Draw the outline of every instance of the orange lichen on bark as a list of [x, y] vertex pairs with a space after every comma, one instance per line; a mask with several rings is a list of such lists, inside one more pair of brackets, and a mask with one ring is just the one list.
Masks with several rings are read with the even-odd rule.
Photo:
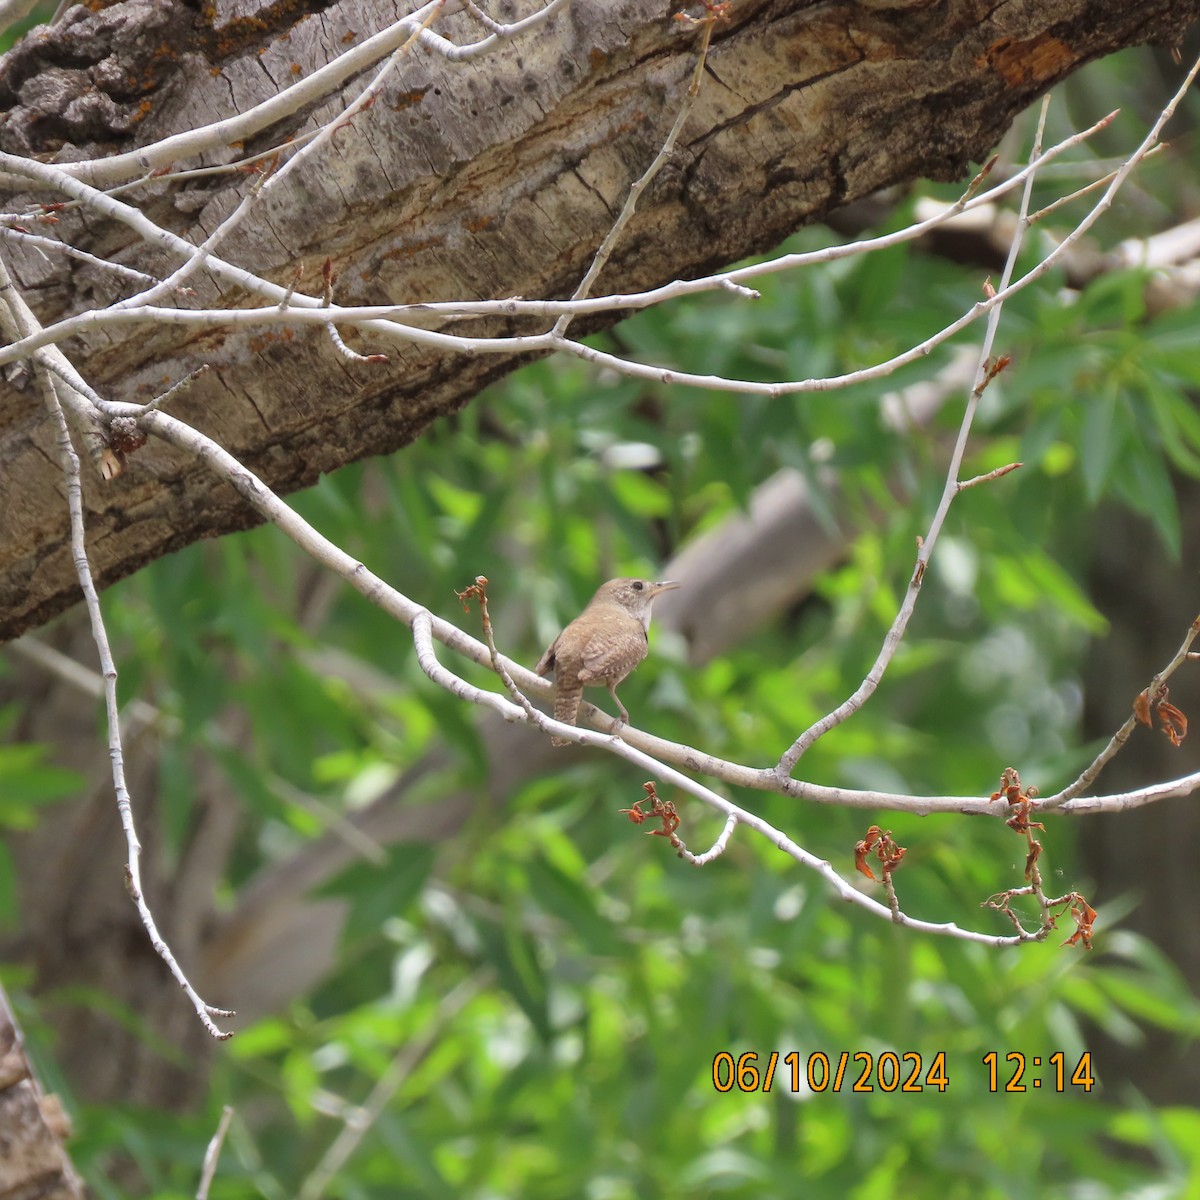
[[391, 107], [396, 111], [401, 111], [413, 105], [421, 103], [429, 90], [428, 86], [398, 93]]
[[1002, 76], [1008, 84], [1014, 87], [1031, 83], [1040, 83], [1063, 76], [1075, 63], [1076, 58], [1069, 46], [1049, 34], [1043, 33], [1032, 39], [1020, 42], [1005, 38], [993, 43], [982, 57], [976, 60], [979, 66], [987, 66]]
[[247, 344], [250, 350], [255, 353], [261, 353], [270, 345], [282, 342], [291, 342], [295, 336], [294, 330], [286, 328], [278, 332], [268, 331], [256, 337], [248, 339]]

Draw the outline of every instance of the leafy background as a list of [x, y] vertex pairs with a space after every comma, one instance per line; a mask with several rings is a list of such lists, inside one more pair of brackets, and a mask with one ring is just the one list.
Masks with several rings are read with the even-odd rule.
[[[189, 1115], [81, 1102], [55, 1052], [55, 1006], [113, 1003], [101, 994], [35, 995], [27, 966], [2, 966], [40, 1072], [75, 1117], [70, 1152], [97, 1195], [192, 1196], [221, 1105], [236, 1108], [213, 1198], [315, 1196], [317, 1162], [368, 1107], [361, 1138], [323, 1192], [338, 1197], [682, 1198], [790, 1195], [959, 1197], [1185, 1195], [1200, 1187], [1200, 1109], [1156, 1106], [1093, 1053], [1097, 1087], [991, 1094], [983, 1054], [1016, 1052], [1077, 1062], [1099, 1035], [1135, 1042], [1150, 1025], [1188, 1041], [1200, 1027], [1200, 1004], [1169, 958], [1121, 923], [1136, 897], [1105, 895], [1093, 953], [1048, 944], [1002, 951], [898, 931], [844, 904], [767, 843], [741, 830], [723, 859], [697, 872], [619, 815], [641, 792], [642, 776], [606, 756], [574, 757], [493, 803], [474, 715], [424, 680], [405, 634], [354, 593], [318, 584], [289, 542], [267, 528], [186, 549], [105, 593], [125, 698], [153, 702], [163, 722], [156, 803], [168, 857], [186, 850], [201, 763], [216, 759], [243, 813], [236, 850], [216, 899], [226, 910], [265, 866], [282, 862], [442, 744], [453, 752], [406, 797], [414, 805], [464, 791], [479, 797], [472, 819], [453, 839], [360, 857], [325, 890], [352, 903], [334, 971], [312, 993], [245, 1029], [217, 1056], [206, 1106]], [[710, 662], [690, 666], [682, 640], [662, 637], [622, 696], [641, 725], [746, 763], [765, 763], [862, 679], [896, 607], [937, 496], [961, 397], [928, 430], [899, 434], [880, 418], [879, 394], [933, 376], [948, 349], [876, 386], [776, 400], [643, 384], [555, 360], [528, 367], [400, 454], [345, 469], [294, 501], [324, 533], [423, 604], [477, 632], [453, 591], [487, 574], [502, 648], [529, 663], [604, 577], [657, 572], [677, 548], [734, 513], [781, 466], [803, 471], [828, 522], [857, 525], [844, 557], [786, 616]], [[905, 645], [876, 701], [804, 758], [806, 779], [933, 794], [989, 794], [1009, 763], [1045, 791], [1067, 783], [1097, 749], [1082, 728], [1086, 659], [1111, 631], [1088, 591], [1089, 568], [1104, 554], [1104, 505], [1132, 507], [1159, 545], [1163, 587], [1180, 589], [1179, 636], [1193, 615], [1177, 488], [1200, 473], [1200, 329], [1195, 308], [1150, 312], [1145, 271], [1107, 271], [1069, 294], [1060, 275], [1008, 302], [998, 345], [1014, 362], [988, 392], [965, 475], [1020, 458], [1025, 468], [956, 502]], [[848, 371], [906, 348], [975, 302], [988, 269], [910, 246], [764, 281], [761, 301], [700, 297], [628, 320], [596, 342], [666, 365], [768, 380]], [[896, 882], [910, 914], [1008, 932], [980, 901], [1021, 881], [1024, 844], [997, 821], [881, 815], [909, 854]], [[944, 1051], [948, 1086], [906, 1093], [795, 1090], [782, 1064], [770, 1093], [717, 1090], [715, 1056], [916, 1052], [926, 1068]], [[1104, 157], [1135, 145], [1177, 69], [1141, 50], [1092, 65], [1055, 100], [1049, 137], [1062, 136], [1120, 102], [1123, 115], [1071, 163], [1081, 183]], [[1191, 99], [1170, 150], [1146, 166], [1097, 233], [1103, 250], [1195, 215], [1199, 204]], [[82, 786], [43, 746], [0, 746], [0, 824], [14, 832], [48, 818]], [[869, 816], [757, 794], [737, 798], [848, 873]], [[1050, 886], [1095, 895], [1072, 820], [1050, 819], [1044, 838]], [[904, 226], [922, 195], [953, 199], [957, 189], [930, 185], [890, 198], [881, 229]], [[0, 849], [0, 920], [9, 934], [22, 924], [10, 852]], [[684, 837], [701, 850], [720, 826], [696, 804], [682, 801]], [[1028, 267], [1084, 208], [1058, 210], [1023, 252]], [[1027, 153], [1032, 116], [1004, 142], [1004, 164]], [[230, 713], [251, 726], [250, 750], [222, 736]], [[798, 232], [788, 250], [829, 244], [829, 230]], [[1039, 185], [1042, 203], [1072, 186], [1062, 172]]]

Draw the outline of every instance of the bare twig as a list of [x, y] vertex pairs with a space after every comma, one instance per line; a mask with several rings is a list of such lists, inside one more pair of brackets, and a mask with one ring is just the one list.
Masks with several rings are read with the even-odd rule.
[[148, 412], [159, 408], [169, 403], [191, 387], [195, 382], [206, 374], [210, 368], [208, 364], [204, 364], [191, 372], [186, 376], [146, 403], [145, 408]]
[[469, 611], [469, 601], [474, 598], [480, 604], [481, 626], [489, 652], [491, 666], [515, 702], [524, 710], [526, 715], [532, 722], [537, 723], [537, 718], [543, 715], [531, 703], [516, 684], [496, 646], [486, 592], [488, 581], [485, 576], [477, 576], [473, 584], [456, 594], [463, 605], [464, 612]]
[[[146, 431], [195, 456], [234, 487], [256, 510], [317, 561], [333, 571], [370, 601], [408, 626], [427, 621], [430, 636], [481, 667], [493, 665], [490, 648], [451, 623], [432, 614], [390, 586], [318, 532], [241, 463], [211, 439], [163, 412], [144, 413], [138, 405], [115, 405], [118, 412], [139, 417]], [[539, 714], [549, 731], [620, 754], [623, 746], [645, 752], [651, 775], [668, 762], [741, 788], [774, 792], [807, 802], [855, 808], [904, 811], [916, 814], [950, 813], [994, 815], [1003, 810], [1001, 804], [979, 796], [923, 796], [827, 786], [781, 776], [774, 767], [756, 768], [723, 759], [687, 745], [659, 738], [629, 726], [622, 726], [620, 738], [593, 734]], [[1063, 812], [1124, 810], [1200, 789], [1199, 772], [1171, 782], [1114, 796], [1072, 800], [1061, 807]], [[507, 720], [521, 720], [525, 711], [493, 693], [478, 691], [447, 671], [448, 680], [438, 682], [465, 700], [494, 708]], [[553, 687], [521, 664], [500, 655], [506, 669], [524, 692], [548, 698]], [[606, 723], [612, 718], [595, 710]]]
[[[601, 746], [694, 797], [729, 818], [754, 830], [799, 864], [819, 874], [842, 899], [862, 907], [872, 914], [916, 930], [991, 945], [1008, 945], [1030, 940], [1040, 940], [1040, 935], [1025, 935], [1009, 938], [964, 929], [952, 922], [938, 923], [919, 920], [901, 912], [897, 914], [853, 886], [827, 861], [815, 856], [761, 817], [735, 804], [680, 772], [659, 762], [621, 739], [575, 728], [575, 739], [584, 745]], [[523, 710], [502, 696], [476, 687], [448, 670], [438, 661], [433, 641], [431, 615], [423, 610], [418, 613], [411, 626], [418, 661], [424, 671], [435, 683], [463, 699], [495, 710], [507, 719], [518, 719]]]
[[[976, 411], [983, 392], [995, 374], [990, 365], [992, 349], [1002, 310], [1001, 304], [997, 304], [991, 309], [980, 350], [974, 385], [968, 398], [948, 467], [942, 495], [929, 527], [919, 547], [915, 566], [899, 610], [884, 639], [880, 652], [863, 682], [846, 700], [807, 729], [782, 756], [777, 768], [781, 774], [790, 775], [803, 754], [824, 734], [850, 717], [872, 696], [899, 647], [916, 604], [930, 557], [951, 504], [960, 491], [959, 474]], [[1017, 226], [1011, 241], [998, 295], [1003, 295], [1009, 286], [1025, 230], [1035, 175], [1027, 176], [1021, 199]], [[1048, 95], [1043, 102], [1030, 160], [1036, 161], [1041, 156], [1041, 143], [1049, 102]]]
[[739, 823], [739, 818], [736, 813], [732, 813], [727, 817], [724, 827], [710, 849], [702, 854], [694, 854], [681, 844], [677, 849], [679, 857], [693, 865], [699, 867], [707, 865], [724, 853], [734, 831]]
[[[719, 18], [714, 12], [698, 22], [702, 29], [696, 63], [682, 103], [667, 136], [655, 157], [639, 179], [632, 184], [623, 206], [597, 251], [590, 266], [570, 299], [576, 301], [586, 298], [590, 293], [592, 286], [610, 257], [635, 210], [640, 197], [673, 153], [676, 143], [700, 89], [714, 25]], [[553, 327], [553, 337], [563, 338], [572, 318], [571, 313], [563, 313]]]
[[[193, 276], [204, 267], [216, 249], [237, 227], [250, 211], [270, 178], [271, 165], [256, 180], [240, 202], [199, 245], [194, 248], [182, 264], [167, 277], [149, 288], [111, 306], [110, 310], [115, 312], [146, 307], [182, 291]], [[285, 308], [286, 296], [279, 304]]]
[[59, 253], [103, 270], [109, 271], [122, 278], [141, 285], [155, 282], [153, 277], [136, 269], [99, 257], [60, 240], [32, 233], [4, 222], [0, 227], [0, 238], [50, 254]]
[[[1136, 714], [1131, 714], [1107, 744], [1077, 779], [1059, 792], [1040, 801], [1038, 806], [1044, 810], [1064, 807], [1093, 783], [1107, 764], [1123, 747], [1130, 737], [1137, 722]], [[1153, 677], [1146, 691], [1149, 706], [1165, 694], [1165, 683], [1184, 662], [1189, 660], [1190, 649], [1200, 632], [1200, 616], [1191, 624], [1183, 641], [1173, 657], [1160, 672]]]
[[[366, 363], [382, 363], [388, 361], [387, 356], [380, 354], [363, 355], [349, 347], [344, 341], [336, 326], [330, 322], [326, 327], [328, 335], [335, 349], [344, 357], [352, 361]], [[323, 281], [322, 308], [329, 308], [332, 304], [334, 276], [331, 258], [327, 257], [323, 266]]]
[[[1111, 183], [1117, 172], [1116, 168], [1103, 176], [1092, 181], [1078, 189], [1057, 199], [1030, 215], [1029, 221], [1031, 225], [1042, 220], [1060, 208]], [[1165, 148], [1161, 143], [1148, 150], [1143, 159], [1144, 162], [1157, 155]]]
[[39, 371], [47, 403], [58, 427], [58, 443], [65, 477], [71, 524], [74, 561], [101, 664], [101, 673], [104, 680], [109, 750], [118, 810], [127, 843], [126, 886], [153, 946], [191, 1002], [206, 1030], [216, 1039], [225, 1040], [233, 1035], [215, 1026], [213, 1018], [228, 1018], [236, 1015], [231, 1011], [208, 1005], [196, 992], [160, 933], [143, 891], [140, 876], [141, 845], [136, 832], [130, 795], [126, 784], [116, 685], [117, 674], [85, 548], [85, 534], [79, 461], [71, 441], [70, 431], [56, 393], [56, 382], [43, 371]]
[[178, 134], [132, 152], [63, 165], [69, 175], [100, 187], [121, 183], [207, 151], [245, 140], [290, 115], [312, 105], [395, 50], [415, 32], [423, 45], [450, 61], [463, 61], [486, 54], [503, 42], [536, 29], [566, 5], [570, 0], [552, 0], [529, 17], [499, 27], [477, 42], [459, 47], [422, 26], [432, 10], [440, 10], [446, 0], [431, 1], [287, 88], [243, 113]]
[[234, 1111], [231, 1106], [225, 1104], [216, 1130], [210, 1140], [204, 1156], [201, 1177], [195, 1200], [206, 1200], [215, 1174], [221, 1151]]
[[[116, 671], [87, 554], [80, 467], [62, 401], [68, 402], [87, 431], [103, 440], [103, 433], [97, 430], [95, 412], [89, 409], [89, 398], [71, 381], [79, 376], [61, 351], [51, 346], [35, 354], [35, 375], [42, 389], [44, 400], [57, 428], [57, 443], [66, 485], [73, 559], [98, 653], [103, 681], [112, 774], [118, 809], [127, 844], [126, 885], [151, 942], [192, 1003], [205, 1028], [218, 1040], [232, 1036], [219, 1030], [211, 1018], [234, 1016], [233, 1012], [207, 1005], [195, 991], [160, 933], [143, 892], [140, 877], [140, 845], [135, 828], [131, 799], [126, 785], [116, 683]], [[26, 333], [36, 330], [37, 321], [15, 287], [5, 263], [0, 258], [0, 326]]]
[[[148, 320], [192, 325], [326, 322], [352, 323], [380, 336], [452, 351], [506, 353], [557, 349], [634, 376], [668, 382], [685, 381], [747, 394], [781, 395], [796, 392], [829, 390], [885, 375], [945, 341], [988, 310], [983, 302], [905, 356], [838, 377], [770, 384], [689, 375], [625, 360], [549, 333], [521, 337], [467, 338], [399, 323], [401, 318], [423, 314], [454, 315], [557, 316], [643, 308], [685, 295], [736, 285], [779, 271], [833, 261], [912, 240], [980, 203], [989, 203], [1026, 180], [1033, 169], [1103, 128], [1111, 116], [1049, 150], [1041, 159], [982, 196], [971, 197], [970, 188], [958, 202], [899, 232], [801, 254], [784, 255], [766, 262], [692, 281], [678, 281], [644, 292], [573, 301], [525, 301], [516, 299], [347, 308], [326, 306], [316, 297], [298, 295], [285, 315], [276, 307], [288, 290], [210, 254], [206, 265], [215, 277], [270, 302], [270, 308], [187, 312], [144, 306], [136, 310], [99, 310], [67, 318], [0, 350], [0, 365], [26, 357], [32, 350], [88, 331]], [[191, 243], [151, 222], [140, 210], [65, 174], [59, 167], [0, 153], [0, 168], [39, 181], [129, 227], [151, 246], [187, 258], [197, 251]], [[304, 312], [311, 308], [326, 308], [324, 317]]]
[[996, 480], [1022, 467], [1024, 464], [1020, 462], [1012, 462], [967, 480], [956, 482], [955, 487], [958, 492]]

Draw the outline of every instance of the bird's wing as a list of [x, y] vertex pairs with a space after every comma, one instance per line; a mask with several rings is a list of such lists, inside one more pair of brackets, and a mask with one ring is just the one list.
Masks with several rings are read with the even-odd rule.
[[560, 637], [556, 637], [540, 658], [535, 668], [535, 673], [539, 676], [543, 676], [555, 669], [555, 657]]
[[[628, 643], [621, 639], [615, 640], [607, 636], [599, 635], [588, 642], [584, 650], [579, 678], [585, 682], [591, 679], [606, 679], [624, 661], [628, 661]], [[642, 641], [642, 652], [638, 659], [629, 668], [626, 675], [644, 658], [648, 649], [648, 641], [645, 631], [641, 629]]]

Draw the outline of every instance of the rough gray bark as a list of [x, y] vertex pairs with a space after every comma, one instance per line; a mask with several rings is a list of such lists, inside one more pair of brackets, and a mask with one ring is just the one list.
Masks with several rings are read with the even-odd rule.
[[42, 1092], [23, 1048], [21, 1036], [4, 991], [0, 986], [0, 1200], [82, 1200], [83, 1187], [63, 1149], [62, 1138], [68, 1134], [66, 1118], [56, 1097]]
[[[421, 50], [411, 55], [380, 101], [340, 133], [321, 170], [255, 212], [223, 249], [226, 257], [286, 283], [300, 267], [311, 291], [329, 254], [340, 276], [336, 299], [348, 303], [570, 294], [629, 188], [654, 155], [680, 105], [696, 42], [661, 0], [576, 0], [545, 29], [480, 60], [454, 66]], [[1117, 7], [1104, 0], [1023, 0], [998, 6], [963, 0], [817, 4], [810, 0], [741, 0], [715, 35], [704, 87], [675, 156], [647, 195], [600, 283], [603, 291], [635, 289], [714, 269], [774, 244], [798, 226], [879, 188], [921, 177], [962, 178], [1033, 98], [1090, 59], [1148, 39], [1173, 44], [1200, 11], [1200, 0], [1161, 0]], [[126, 0], [96, 13], [79, 6], [54, 30], [40, 32], [0, 61], [0, 149], [69, 160], [127, 149], [250, 106], [393, 20], [392, 6], [365, 0], [318, 6], [300, 16], [281, 6], [190, 7], [179, 0]], [[320, 333], [196, 331], [164, 327], [80, 340], [67, 348], [90, 382], [113, 399], [145, 399], [205, 362], [216, 368], [172, 409], [218, 439], [271, 485], [288, 492], [347, 462], [402, 446], [516, 364], [512, 357], [455, 358], [405, 345], [371, 346], [392, 358], [387, 366], [348, 364]], [[60, 477], [40, 403], [20, 379], [0, 385], [0, 637], [38, 625], [77, 599]], [[92, 561], [102, 586], [197, 538], [244, 527], [257, 519], [230, 488], [165, 446], [152, 443], [114, 483], [87, 482]], [[15, 264], [19, 282], [43, 321], [88, 308], [113, 295], [113, 279], [86, 265], [25, 255]], [[157, 186], [147, 211], [197, 240], [236, 204], [247, 181], [222, 176]], [[65, 212], [57, 229], [66, 238], [127, 264], [164, 266], [125, 227]], [[263, 148], [336, 111], [332, 103], [263, 134]], [[237, 304], [240, 299], [201, 279], [198, 303]], [[461, 13], [438, 25], [443, 33], [479, 33]], [[501, 323], [476, 322], [476, 332], [501, 332]]]

